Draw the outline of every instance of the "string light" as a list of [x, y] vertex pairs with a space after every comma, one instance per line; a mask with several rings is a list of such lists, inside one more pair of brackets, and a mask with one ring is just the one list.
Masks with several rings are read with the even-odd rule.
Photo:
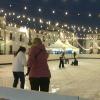
[[24, 10], [27, 10], [27, 7], [25, 5]]
[[53, 10], [52, 13], [55, 14], [55, 10]]
[[3, 14], [4, 10], [2, 10], [4, 9], [0, 10], [0, 12], [2, 12]]
[[35, 18], [33, 18], [33, 22], [35, 22]]
[[15, 15], [14, 11], [13, 13], [13, 17]]
[[40, 12], [42, 12], [42, 9], [40, 8], [37, 10]]
[[59, 24], [58, 21], [55, 25], [56, 26], [60, 25]]
[[41, 19], [38, 21], [41, 23], [43, 23], [43, 20]]
[[[73, 32], [77, 32], [77, 31], [83, 31], [83, 32], [87, 32], [90, 33], [91, 32], [91, 33], [94, 33], [95, 32], [95, 33], [98, 33], [99, 30], [98, 30], [98, 27], [95, 28], [93, 32], [93, 29], [90, 27], [89, 28], [86, 28], [83, 25], [80, 27], [75, 25], [71, 25], [70, 27], [69, 25], [66, 24], [63, 25], [62, 24], [60, 25], [60, 23], [58, 22], [55, 25], [56, 28], [58, 25], [61, 26], [61, 28], [63, 28], [66, 27], [66, 29], [70, 30], [71, 29], [73, 30]], [[0, 10], [1, 13], [4, 13], [5, 18], [6, 16], [13, 16], [16, 15], [16, 18], [22, 20], [22, 18], [26, 18], [28, 21], [33, 21], [34, 22], [37, 20], [35, 18], [31, 18], [24, 15], [18, 15], [14, 12], [11, 13], [12, 12], [4, 13], [5, 12], [3, 9]], [[47, 25], [53, 25], [51, 24], [51, 21], [45, 21]], [[44, 23], [45, 24], [44, 21], [45, 19], [42, 19], [40, 18], [40, 21], [39, 21], [40, 23]], [[91, 15], [91, 13], [89, 13]], [[54, 10], [53, 11], [54, 11]], [[20, 21], [21, 22], [21, 21]], [[27, 23], [28, 24], [28, 23]], [[59, 23], [59, 24], [58, 23]]]
[[76, 15], [80, 16], [80, 13], [79, 13]]
[[90, 17], [92, 17], [92, 14], [90, 13], [87, 15]]
[[21, 19], [21, 24], [23, 22]]
[[7, 13], [6, 13], [3, 15], [7, 16]]
[[31, 19], [29, 18], [26, 19], [29, 21], [31, 21]]
[[65, 15], [68, 15], [68, 12], [65, 12]]
[[9, 13], [9, 16], [11, 16], [11, 13]]
[[25, 18], [27, 16], [24, 15], [21, 17]]
[[10, 6], [9, 4], [10, 8], [12, 7], [11, 3]]

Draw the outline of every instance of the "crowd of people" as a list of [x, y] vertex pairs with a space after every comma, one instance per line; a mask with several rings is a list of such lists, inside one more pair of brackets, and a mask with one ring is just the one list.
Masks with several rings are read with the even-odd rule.
[[[35, 38], [31, 47], [29, 50], [28, 57], [28, 61], [26, 61], [26, 55], [25, 57], [26, 48], [21, 46], [18, 50], [14, 55], [13, 68], [13, 75], [14, 79], [13, 83], [13, 87], [16, 88], [20, 80], [20, 88], [24, 89], [25, 83], [25, 76], [29, 76], [29, 79], [31, 90], [42, 91], [47, 92], [49, 91], [49, 87], [50, 83], [51, 74], [47, 61], [49, 55], [48, 54], [45, 47], [40, 38]], [[65, 58], [65, 53], [63, 52], [60, 57], [59, 59], [60, 59], [59, 65], [59, 69], [64, 68], [65, 68], [64, 64], [66, 63], [66, 64], [68, 63], [69, 65], [69, 59], [67, 58]], [[74, 51], [73, 55], [74, 61], [72, 61], [71, 65], [78, 65], [78, 60], [76, 58], [76, 54]], [[28, 72], [24, 73], [24, 66], [26, 66], [27, 64], [27, 71]]]

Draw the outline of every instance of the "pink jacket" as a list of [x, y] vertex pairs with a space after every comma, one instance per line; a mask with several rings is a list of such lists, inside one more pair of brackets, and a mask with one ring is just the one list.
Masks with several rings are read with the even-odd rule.
[[29, 77], [51, 77], [50, 71], [47, 63], [48, 53], [47, 53], [43, 44], [39, 44], [41, 45], [32, 46], [29, 52], [28, 65], [28, 67], [30, 67]]

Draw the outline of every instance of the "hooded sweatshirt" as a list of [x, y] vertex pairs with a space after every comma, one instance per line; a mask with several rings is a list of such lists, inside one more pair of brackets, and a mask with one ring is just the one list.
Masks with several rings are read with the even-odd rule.
[[47, 61], [48, 57], [48, 53], [47, 53], [43, 44], [40, 44], [33, 46], [30, 48], [28, 62], [28, 67], [30, 67], [29, 77], [33, 77], [37, 78], [44, 77], [51, 77], [50, 71], [48, 65]]

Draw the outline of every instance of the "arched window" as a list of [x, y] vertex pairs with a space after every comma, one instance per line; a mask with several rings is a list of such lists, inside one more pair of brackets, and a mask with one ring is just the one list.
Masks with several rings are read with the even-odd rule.
[[10, 40], [12, 40], [12, 33], [10, 33]]
[[9, 47], [9, 54], [12, 54], [13, 52], [13, 48], [11, 44]]
[[20, 41], [22, 41], [22, 33], [20, 36]]

